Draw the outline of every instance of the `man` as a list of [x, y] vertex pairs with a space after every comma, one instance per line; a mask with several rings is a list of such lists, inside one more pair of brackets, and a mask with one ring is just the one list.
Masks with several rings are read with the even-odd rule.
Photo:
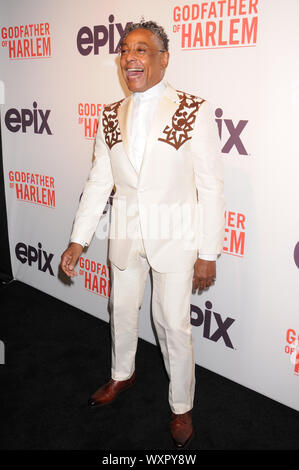
[[125, 32], [120, 49], [120, 63], [123, 76], [132, 95], [105, 108], [99, 120], [95, 149], [95, 160], [85, 187], [75, 219], [70, 246], [62, 255], [61, 267], [68, 276], [75, 277], [74, 267], [83, 249], [90, 242], [111, 191], [115, 185], [116, 191], [113, 201], [110, 234], [109, 256], [112, 274], [111, 306], [112, 370], [110, 381], [98, 389], [89, 400], [90, 407], [111, 403], [121, 392], [135, 384], [135, 358], [138, 336], [138, 313], [142, 301], [147, 275], [151, 268], [153, 279], [153, 318], [169, 379], [169, 402], [171, 410], [170, 431], [175, 444], [179, 448], [186, 446], [193, 435], [192, 412], [195, 382], [191, 324], [190, 319], [190, 297], [193, 290], [208, 288], [216, 278], [216, 259], [222, 248], [224, 229], [224, 196], [219, 154], [219, 138], [210, 106], [202, 99], [174, 89], [163, 81], [169, 58], [168, 39], [163, 29], [151, 21], [132, 24]]

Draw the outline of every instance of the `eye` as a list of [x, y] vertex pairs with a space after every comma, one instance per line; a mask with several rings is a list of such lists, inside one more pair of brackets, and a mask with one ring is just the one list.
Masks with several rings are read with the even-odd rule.
[[127, 54], [128, 53], [128, 49], [123, 48], [121, 49], [120, 50], [120, 54], [123, 55]]
[[139, 47], [135, 50], [137, 50], [138, 54], [143, 55], [146, 53], [146, 49], [141, 47]]

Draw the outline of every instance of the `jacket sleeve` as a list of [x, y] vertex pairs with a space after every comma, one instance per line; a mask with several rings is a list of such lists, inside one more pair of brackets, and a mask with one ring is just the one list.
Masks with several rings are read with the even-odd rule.
[[197, 190], [198, 202], [198, 256], [213, 255], [221, 254], [224, 240], [225, 218], [225, 209], [224, 188], [220, 141], [213, 111], [210, 103], [205, 101], [201, 105], [196, 119], [194, 132], [191, 143], [194, 167], [195, 182]]
[[90, 243], [113, 187], [114, 183], [111, 167], [109, 152], [104, 139], [102, 124], [102, 114], [100, 114], [98, 121], [98, 128], [97, 130], [93, 164], [81, 198], [74, 222], [70, 241], [79, 243], [89, 245]]

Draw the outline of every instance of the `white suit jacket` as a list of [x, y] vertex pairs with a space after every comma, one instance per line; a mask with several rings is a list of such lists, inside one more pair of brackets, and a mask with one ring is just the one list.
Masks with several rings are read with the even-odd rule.
[[148, 260], [152, 268], [159, 272], [171, 272], [191, 269], [200, 254], [207, 255], [221, 253], [224, 237], [224, 200], [223, 183], [219, 136], [210, 104], [201, 98], [183, 92], [177, 91], [168, 84], [160, 100], [147, 141], [140, 172], [135, 171], [130, 153], [130, 118], [133, 100], [132, 96], [105, 107], [99, 119], [95, 148], [95, 159], [77, 211], [71, 236], [71, 241], [83, 240], [87, 246], [90, 242], [114, 185], [116, 190], [113, 200], [109, 239], [109, 260], [120, 269], [126, 268], [137, 224], [140, 226], [144, 245]]

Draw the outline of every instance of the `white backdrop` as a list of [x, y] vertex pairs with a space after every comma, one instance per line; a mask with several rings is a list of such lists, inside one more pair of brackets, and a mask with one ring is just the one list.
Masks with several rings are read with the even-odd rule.
[[[104, 105], [122, 98], [127, 91], [121, 81], [115, 49], [126, 22], [152, 19], [164, 26], [169, 35], [171, 58], [166, 78], [177, 89], [198, 95], [212, 102], [221, 137], [227, 207], [226, 238], [223, 253], [217, 263], [217, 283], [200, 295], [192, 295], [191, 307], [196, 363], [285, 404], [299, 411], [298, 284], [299, 249], [295, 250], [299, 235], [297, 202], [299, 189], [297, 183], [299, 166], [297, 137], [298, 129], [299, 76], [297, 20], [299, 13], [299, 3], [295, 0], [235, 0], [188, 3], [183, 0], [122, 1], [26, 0], [1, 0], [0, 89], [5, 89], [5, 99], [1, 109], [1, 125], [10, 246], [14, 278], [29, 284], [108, 322], [109, 271], [107, 265], [107, 239], [100, 240], [100, 228], [78, 266], [80, 275], [68, 286], [57, 272], [61, 254], [67, 246], [73, 220], [92, 159], [94, 128], [98, 112]], [[148, 279], [140, 320], [140, 337], [155, 343], [150, 318], [150, 279]], [[99, 223], [107, 224], [109, 210]]]

